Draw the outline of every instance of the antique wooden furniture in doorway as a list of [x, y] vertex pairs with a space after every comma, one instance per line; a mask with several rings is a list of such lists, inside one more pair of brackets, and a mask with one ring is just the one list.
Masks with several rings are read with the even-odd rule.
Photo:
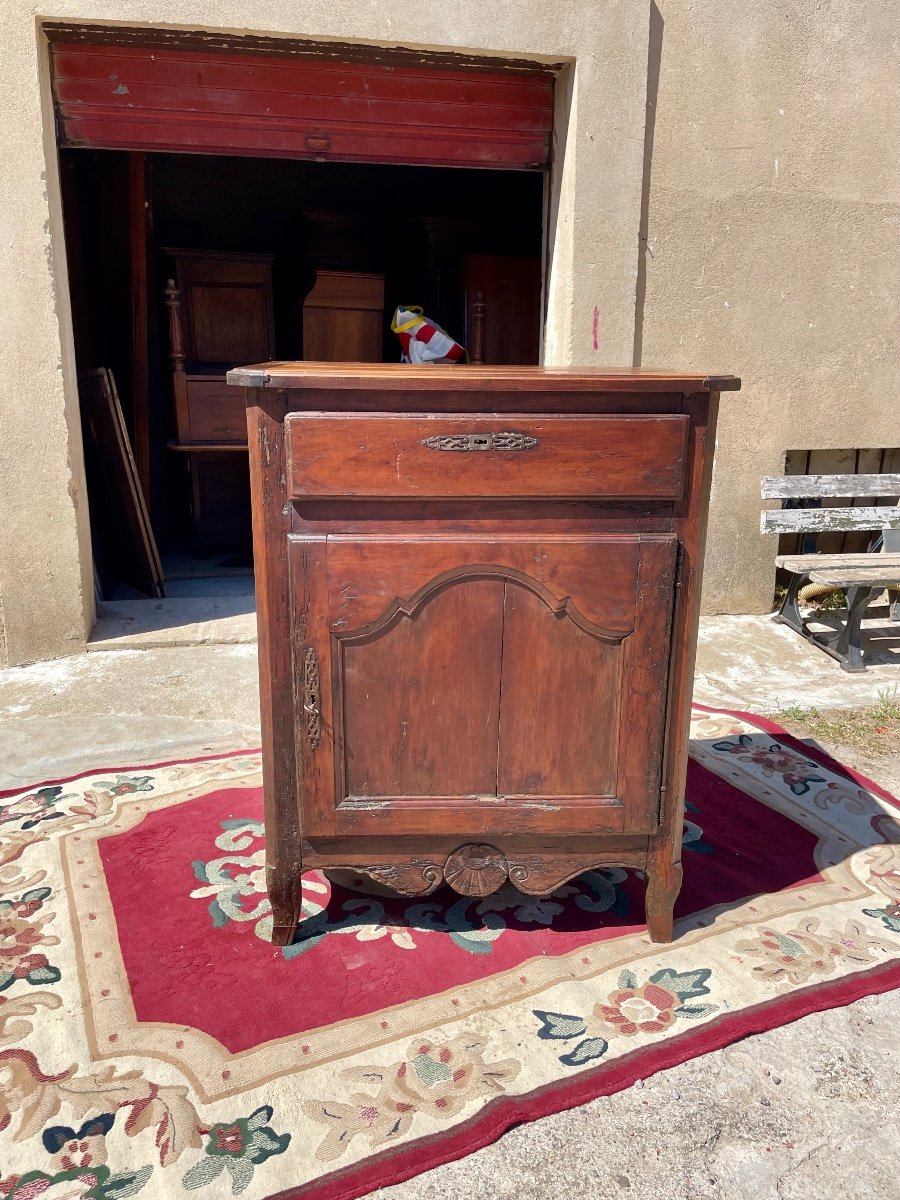
[[464, 260], [466, 346], [472, 363], [494, 365], [530, 365], [539, 362], [541, 338], [541, 259], [537, 256], [521, 256], [494, 254], [467, 254]]
[[201, 545], [239, 541], [249, 533], [250, 518], [247, 476], [247, 441], [245, 413], [239, 397], [225, 385], [225, 371], [235, 363], [275, 357], [275, 340], [270, 255], [167, 248], [176, 272], [166, 287], [176, 433], [170, 448], [188, 455], [190, 469], [194, 543]]
[[299, 917], [302, 869], [352, 868], [409, 895], [425, 895], [445, 883], [464, 895], [486, 895], [508, 880], [523, 892], [546, 894], [589, 867], [616, 866], [645, 870], [650, 937], [669, 941], [678, 890], [687, 730], [717, 393], [740, 386], [734, 377], [522, 368], [366, 366], [278, 363], [232, 370], [228, 381], [247, 387], [261, 670], [268, 876], [276, 943], [292, 940]]
[[379, 274], [345, 271], [318, 270], [315, 284], [303, 302], [303, 359], [334, 362], [381, 362], [384, 328], [384, 277]]

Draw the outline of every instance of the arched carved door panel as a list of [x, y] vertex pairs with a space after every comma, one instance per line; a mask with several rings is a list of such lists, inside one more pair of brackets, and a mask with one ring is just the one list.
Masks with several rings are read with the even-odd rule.
[[500, 579], [461, 580], [434, 593], [411, 617], [401, 613], [361, 639], [342, 638], [339, 684], [343, 698], [344, 800], [348, 797], [496, 795], [504, 587]]
[[603, 639], [587, 631], [567, 614], [556, 614], [530, 591], [509, 583], [505, 589], [500, 726], [498, 757], [498, 793], [508, 796], [577, 797], [612, 797], [616, 795], [617, 745], [624, 640]]
[[[296, 595], [305, 597], [303, 611], [295, 614], [295, 687], [306, 688], [306, 725], [299, 732], [304, 765], [301, 820], [308, 837], [334, 837], [363, 834], [418, 835], [437, 819], [470, 836], [487, 829], [526, 833], [650, 831], [657, 817], [662, 724], [643, 698], [666, 685], [676, 543], [670, 535], [510, 536], [406, 539], [349, 536], [290, 539]], [[318, 671], [317, 688], [308, 688], [310, 654]], [[663, 595], [645, 604], [652, 588]]]

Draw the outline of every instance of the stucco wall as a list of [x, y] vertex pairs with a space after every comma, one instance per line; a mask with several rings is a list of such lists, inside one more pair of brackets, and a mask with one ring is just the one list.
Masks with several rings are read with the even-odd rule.
[[785, 449], [899, 446], [898, 365], [900, 361], [900, 103], [898, 47], [900, 4], [837, 0], [774, 0], [763, 5], [724, 4], [719, 0], [661, 0], [651, 26], [649, 89], [652, 100], [658, 63], [658, 95], [649, 116], [648, 141], [652, 139], [644, 294], [638, 329], [644, 364], [727, 369], [744, 377], [743, 392], [722, 397], [704, 587], [704, 608], [716, 612], [764, 612], [772, 597], [774, 538], [758, 536], [759, 479], [782, 470]]
[[81, 649], [93, 616], [90, 555], [45, 46], [39, 28], [42, 19], [226, 31], [412, 46], [571, 62], [557, 95], [558, 162], [551, 194], [551, 263], [545, 360], [556, 363], [665, 366], [732, 371], [744, 376], [744, 392], [723, 397], [704, 597], [710, 611], [761, 611], [770, 598], [775, 545], [757, 535], [759, 476], [780, 470], [785, 448], [897, 445], [898, 211], [896, 52], [897, 3], [780, 0], [761, 6], [661, 0], [658, 6], [614, 0], [489, 5], [469, 0], [417, 7], [339, 0], [61, 0], [51, 9], [14, 0], [0, 0], [4, 70], [0, 75], [0, 145], [9, 181], [0, 204], [0, 397], [3, 438], [0, 447], [0, 661], [23, 662]]
[[63, 385], [73, 377], [74, 366], [47, 60], [40, 50], [34, 22], [27, 12], [12, 14], [7, 3], [2, 30], [4, 67], [0, 75], [0, 143], [5, 179], [0, 206], [0, 510], [0, 653], [12, 664], [81, 650], [94, 614], [91, 554], [78, 552], [88, 544], [87, 512], [77, 399], [73, 388]]
[[[90, 554], [73, 369], [59, 195], [46, 78], [46, 53], [39, 27], [42, 19], [266, 34], [468, 51], [551, 62], [574, 61], [560, 99], [558, 121], [561, 156], [553, 184], [553, 203], [560, 215], [552, 242], [547, 361], [628, 363], [631, 352], [637, 260], [635, 233], [641, 195], [648, 22], [646, 5], [611, 1], [587, 4], [577, 0], [548, 4], [534, 0], [499, 6], [464, 0], [438, 5], [393, 5], [350, 0], [180, 0], [61, 0], [52, 7], [4, 0], [0, 8], [4, 69], [0, 76], [0, 150], [16, 189], [3, 189], [0, 291], [4, 301], [0, 489], [5, 533], [0, 548], [0, 614], [5, 613], [4, 655], [12, 664], [70, 653], [82, 647], [92, 619]], [[593, 350], [594, 306], [598, 312], [598, 348]]]

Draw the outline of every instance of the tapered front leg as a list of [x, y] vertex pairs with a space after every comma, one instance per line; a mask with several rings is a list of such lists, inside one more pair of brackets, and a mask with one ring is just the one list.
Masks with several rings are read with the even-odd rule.
[[294, 940], [302, 913], [301, 888], [300, 872], [288, 871], [269, 865], [267, 869], [267, 882], [273, 917], [272, 944], [279, 946], [290, 945]]
[[652, 941], [659, 943], [670, 943], [673, 938], [673, 908], [681, 889], [683, 873], [680, 861], [674, 862], [659, 854], [648, 861], [646, 872], [647, 879], [645, 896], [646, 916], [649, 934]]

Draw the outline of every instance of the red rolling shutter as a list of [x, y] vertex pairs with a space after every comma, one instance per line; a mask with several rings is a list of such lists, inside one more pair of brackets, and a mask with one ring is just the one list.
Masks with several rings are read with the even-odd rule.
[[137, 46], [56, 43], [52, 46], [54, 83], [61, 142], [65, 146], [477, 167], [541, 168], [549, 163], [554, 81], [549, 74], [378, 65], [203, 49], [154, 49]]

